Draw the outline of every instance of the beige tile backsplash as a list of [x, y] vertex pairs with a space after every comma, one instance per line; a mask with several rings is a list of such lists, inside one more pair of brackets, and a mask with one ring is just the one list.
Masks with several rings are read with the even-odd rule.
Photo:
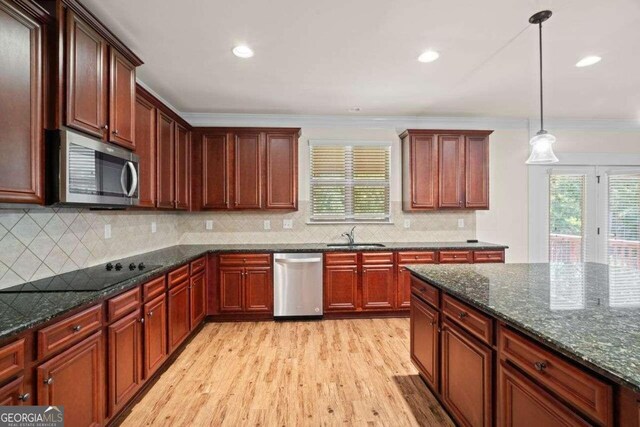
[[[228, 212], [176, 213], [134, 211], [95, 211], [71, 208], [52, 208], [0, 210], [0, 288], [6, 287], [105, 262], [114, 259], [178, 244], [273, 243], [305, 243], [341, 241], [340, 234], [351, 226], [344, 224], [308, 225], [308, 202], [301, 200], [298, 212], [270, 212], [250, 213]], [[403, 213], [399, 202], [394, 202], [392, 208], [393, 224], [359, 224], [356, 230], [356, 239], [363, 242], [457, 241], [475, 238], [475, 212], [436, 212], [412, 214]], [[282, 223], [283, 219], [293, 219], [293, 228], [285, 230]], [[111, 224], [111, 239], [105, 239], [105, 224]], [[213, 220], [213, 230], [205, 230], [205, 220]], [[264, 230], [264, 220], [271, 220], [271, 231]], [[404, 229], [404, 219], [411, 219], [411, 228]], [[464, 219], [464, 228], [458, 228], [458, 219]], [[156, 233], [151, 232], [151, 222], [156, 222]]]

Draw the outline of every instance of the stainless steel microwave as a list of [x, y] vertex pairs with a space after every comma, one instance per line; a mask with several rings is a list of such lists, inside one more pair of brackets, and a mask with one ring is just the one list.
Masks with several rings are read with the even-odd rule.
[[75, 132], [68, 129], [49, 132], [47, 139], [47, 204], [86, 205], [92, 207], [121, 207], [138, 205], [138, 180], [139, 160], [138, 156], [127, 150]]

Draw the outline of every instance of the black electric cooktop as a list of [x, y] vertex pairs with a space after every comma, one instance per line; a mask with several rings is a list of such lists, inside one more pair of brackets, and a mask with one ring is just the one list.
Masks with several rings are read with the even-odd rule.
[[84, 292], [97, 291], [108, 288], [135, 277], [163, 267], [158, 265], [147, 266], [143, 263], [126, 265], [107, 263], [109, 264], [77, 270], [47, 278], [2, 289], [0, 289], [0, 293], [31, 292]]

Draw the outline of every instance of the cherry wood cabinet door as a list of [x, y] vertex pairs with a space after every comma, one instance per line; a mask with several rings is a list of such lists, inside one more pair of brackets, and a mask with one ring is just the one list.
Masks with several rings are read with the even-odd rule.
[[398, 268], [397, 289], [396, 294], [397, 292], [396, 308], [401, 309], [409, 308], [411, 304], [411, 274], [409, 270], [403, 265], [399, 265]]
[[229, 141], [229, 135], [223, 132], [222, 133], [204, 134], [202, 138], [202, 205], [203, 209], [230, 209], [230, 203], [229, 190], [230, 183], [229, 179], [230, 175], [230, 153], [231, 149]]
[[30, 393], [25, 393], [24, 377], [21, 376], [5, 385], [0, 388], [0, 406], [20, 406], [26, 404], [32, 404]]
[[243, 311], [244, 305], [243, 287], [244, 277], [244, 268], [240, 267], [220, 267], [219, 272], [220, 312], [239, 312]]
[[297, 135], [288, 133], [289, 134], [272, 133], [266, 132], [266, 198], [265, 209], [297, 209], [298, 165], [298, 154], [297, 150], [298, 140]]
[[108, 412], [110, 417], [114, 416], [129, 400], [139, 388], [143, 380], [143, 325], [143, 318], [138, 309], [108, 327], [108, 391]]
[[132, 150], [136, 149], [135, 131], [136, 75], [135, 66], [131, 63], [115, 49], [111, 48], [110, 53], [109, 118], [109, 141]]
[[234, 155], [234, 202], [233, 207], [237, 209], [259, 209], [263, 207], [262, 198], [262, 192], [263, 180], [262, 173], [263, 169], [262, 138], [260, 132], [240, 132], [235, 134]]
[[488, 137], [470, 136], [465, 136], [465, 181], [466, 185], [465, 194], [465, 207], [473, 209], [489, 209], [489, 141]]
[[358, 307], [358, 265], [339, 265], [337, 266], [326, 266], [324, 273], [324, 307], [325, 311], [355, 311]]
[[246, 267], [244, 273], [244, 285], [245, 305], [244, 307], [246, 312], [272, 312], [273, 298], [272, 271], [270, 267]]
[[170, 209], [174, 209], [175, 191], [175, 180], [174, 125], [174, 121], [167, 115], [158, 109], [156, 122], [157, 128], [157, 167], [156, 204], [158, 208]]
[[190, 315], [191, 319], [190, 323], [192, 331], [196, 326], [197, 327], [204, 318], [206, 313], [206, 276], [205, 271], [203, 271], [191, 277], [190, 306], [191, 310]]
[[403, 143], [403, 155], [408, 163], [409, 173], [405, 176], [402, 187], [410, 193], [405, 196], [405, 210], [430, 210], [438, 208], [438, 144], [435, 135], [415, 135], [413, 136], [408, 136], [408, 140]]
[[443, 402], [458, 423], [464, 426], [492, 426], [492, 362], [493, 358], [492, 349], [482, 344], [456, 326], [445, 320], [442, 327], [441, 380], [441, 397]]
[[136, 153], [139, 157], [139, 167], [138, 171], [139, 179], [138, 185], [139, 191], [139, 202], [138, 206], [154, 208], [156, 204], [156, 115], [156, 109], [151, 103], [141, 96], [137, 96], [136, 101], [136, 109], [135, 118], [136, 122], [135, 131]]
[[425, 379], [434, 391], [438, 392], [440, 374], [439, 367], [439, 356], [440, 352], [439, 337], [439, 313], [414, 295], [411, 299], [410, 332], [410, 349], [411, 359]]
[[530, 427], [547, 426], [551, 427], [584, 426], [590, 425], [550, 394], [503, 361], [499, 364], [497, 378], [498, 384], [497, 401], [497, 426], [502, 427], [508, 427], [515, 426]]
[[393, 265], [368, 265], [362, 267], [362, 308], [366, 310], [387, 309], [393, 309], [396, 297], [396, 287], [394, 269]]
[[189, 208], [190, 180], [189, 158], [190, 154], [190, 134], [189, 130], [176, 122], [175, 129], [175, 203], [176, 209], [185, 210]]
[[103, 353], [103, 335], [100, 331], [39, 366], [36, 370], [37, 382], [37, 404], [47, 406], [64, 406], [65, 425], [74, 426], [101, 426], [104, 418], [105, 395]]
[[151, 377], [165, 361], [168, 355], [167, 350], [167, 299], [164, 293], [145, 304], [143, 308], [143, 314], [145, 319], [144, 328], [144, 378], [147, 379]]
[[171, 353], [187, 338], [190, 332], [190, 298], [189, 279], [169, 290], [168, 295], [168, 307], [169, 311], [168, 320], [168, 327], [169, 347]]
[[108, 128], [107, 121], [108, 96], [107, 92], [108, 82], [107, 78], [108, 74], [108, 45], [105, 39], [103, 38], [72, 11], [67, 10], [66, 59], [66, 125], [105, 140]]
[[0, 0], [0, 40], [2, 56], [0, 63], [0, 137], [0, 203], [27, 203], [40, 204], [44, 203], [43, 163], [43, 66], [42, 59], [43, 29], [40, 23], [20, 9], [4, 0]]
[[464, 150], [465, 146], [464, 139], [461, 135], [438, 135], [439, 171], [439, 200], [438, 207], [443, 208], [464, 208], [465, 161], [464, 156]]

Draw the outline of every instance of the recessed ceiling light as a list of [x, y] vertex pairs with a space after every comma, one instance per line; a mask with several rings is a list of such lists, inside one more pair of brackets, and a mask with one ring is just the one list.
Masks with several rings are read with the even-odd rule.
[[440, 55], [437, 51], [429, 50], [424, 52], [418, 57], [418, 61], [425, 63], [427, 63], [432, 62], [438, 59]]
[[592, 65], [597, 63], [601, 61], [602, 58], [598, 56], [586, 56], [578, 61], [576, 64], [576, 67], [584, 67]]
[[234, 47], [232, 51], [233, 52], [235, 56], [242, 58], [249, 58], [254, 56], [254, 53], [252, 49], [245, 45], [240, 45], [235, 47]]

